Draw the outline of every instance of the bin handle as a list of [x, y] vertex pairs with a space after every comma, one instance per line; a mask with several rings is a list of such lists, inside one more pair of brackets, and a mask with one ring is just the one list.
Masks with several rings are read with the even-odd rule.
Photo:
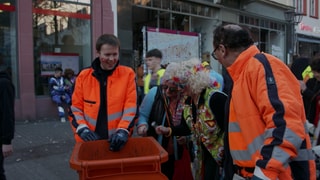
[[[160, 172], [161, 168], [160, 167], [159, 160], [162, 159], [158, 156], [151, 156], [147, 157], [144, 157], [142, 161], [141, 161], [141, 157], [139, 158], [122, 159], [122, 160], [117, 159], [107, 160], [101, 160], [93, 162], [88, 162], [90, 161], [84, 162], [82, 162], [81, 165], [83, 168], [85, 172], [85, 174], [83, 174], [83, 177], [88, 178], [96, 178], [105, 177], [107, 176], [119, 174], [119, 173], [112, 174], [108, 175], [105, 175], [89, 176], [89, 173], [90, 169], [94, 169], [96, 167], [100, 167], [108, 165], [109, 166], [113, 165], [120, 164], [120, 169], [121, 169], [120, 173], [122, 174], [124, 171], [125, 165], [132, 164], [136, 164], [138, 159], [141, 162], [148, 163], [152, 163], [154, 165], [155, 169], [155, 170], [151, 172]], [[101, 169], [105, 169], [103, 168], [98, 168]]]

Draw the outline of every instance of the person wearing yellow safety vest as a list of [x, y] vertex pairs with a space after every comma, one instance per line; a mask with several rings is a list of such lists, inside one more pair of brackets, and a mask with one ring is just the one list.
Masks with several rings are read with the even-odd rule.
[[311, 68], [310, 65], [306, 67], [302, 73], [302, 77], [304, 82], [306, 83], [310, 78], [313, 78], [313, 73]]
[[292, 64], [291, 63], [290, 69], [295, 76], [298, 80], [307, 80], [307, 78], [310, 78], [311, 69], [309, 65], [310, 59], [311, 58], [305, 57], [296, 57], [295, 59], [294, 57]]
[[193, 171], [194, 179], [201, 180], [217, 180], [222, 178], [223, 176], [221, 169], [224, 156], [224, 151], [223, 147], [225, 108], [227, 97], [228, 96], [219, 90], [219, 84], [215, 78], [210, 77], [210, 74], [200, 62], [198, 58], [194, 58], [182, 62], [178, 71], [179, 76], [176, 79], [180, 81], [185, 87], [185, 94], [191, 98], [191, 103], [185, 103], [183, 114], [185, 120], [191, 130], [192, 134], [191, 138], [192, 144], [189, 148], [190, 154], [193, 159], [191, 166]]
[[162, 53], [159, 49], [152, 49], [146, 53], [146, 57], [145, 61], [147, 68], [147, 69], [151, 72], [147, 74], [144, 79], [144, 94], [146, 95], [152, 87], [160, 85], [160, 80], [163, 75], [164, 75], [165, 69], [161, 68]]
[[75, 87], [72, 98], [72, 104], [71, 108], [72, 114], [71, 124], [75, 133], [75, 138], [77, 142], [82, 141], [92, 141], [100, 139], [107, 139], [110, 143], [110, 150], [117, 151], [121, 149], [127, 142], [129, 135], [130, 126], [133, 126], [134, 119], [137, 111], [137, 95], [134, 70], [129, 67], [119, 65], [119, 59], [120, 41], [116, 36], [109, 34], [103, 34], [98, 39], [96, 43], [96, 49], [98, 56], [92, 63], [91, 67], [82, 70], [79, 74], [75, 83]]
[[[319, 103], [320, 93], [320, 57], [316, 57], [311, 60], [309, 68], [309, 72], [311, 71], [313, 74], [313, 78], [309, 78], [306, 82], [302, 81], [300, 81], [301, 92], [303, 97], [305, 108], [306, 114], [308, 121], [314, 125], [316, 127], [317, 127], [319, 118], [319, 111], [317, 114], [317, 107], [319, 106], [318, 101]], [[306, 72], [307, 68], [305, 71]]]
[[299, 83], [288, 67], [281, 60], [267, 53], [261, 53], [259, 49], [254, 45], [254, 41], [250, 34], [249, 30], [236, 24], [226, 24], [218, 26], [214, 31], [213, 44], [214, 49], [212, 54], [227, 70], [232, 80], [233, 85], [229, 95], [228, 116], [225, 128], [226, 133], [225, 142], [225, 179], [278, 180], [302, 179], [309, 180], [316, 180], [315, 158], [311, 148], [311, 141], [306, 126], [306, 121]]

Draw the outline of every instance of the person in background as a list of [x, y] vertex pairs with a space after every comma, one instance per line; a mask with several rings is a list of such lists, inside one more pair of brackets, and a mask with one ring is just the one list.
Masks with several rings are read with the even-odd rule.
[[211, 179], [221, 179], [223, 176], [222, 172], [223, 150], [224, 124], [225, 105], [227, 98], [226, 94], [219, 90], [220, 86], [216, 79], [212, 78], [209, 72], [201, 63], [199, 59], [194, 58], [183, 62], [179, 66], [177, 79], [180, 83], [185, 85], [185, 95], [191, 98], [191, 103], [185, 105], [183, 114], [190, 129], [192, 134], [191, 139], [193, 146], [192, 156], [195, 157], [192, 166], [194, 179], [204, 180]]
[[144, 80], [144, 94], [146, 95], [152, 87], [160, 85], [160, 80], [166, 70], [161, 67], [162, 53], [159, 49], [152, 49], [146, 53], [146, 58], [145, 60], [147, 68], [150, 73], [147, 74]]
[[64, 70], [64, 80], [66, 92], [68, 93], [70, 97], [72, 97], [73, 89], [74, 89], [74, 85], [76, 77], [74, 71], [72, 69], [68, 68]]
[[110, 151], [118, 151], [122, 149], [126, 143], [129, 137], [130, 127], [131, 127], [137, 112], [137, 96], [135, 72], [130, 68], [119, 64], [120, 41], [116, 36], [109, 34], [103, 34], [98, 39], [96, 43], [96, 49], [98, 56], [92, 63], [91, 67], [82, 70], [77, 76], [74, 90], [72, 98], [72, 103], [71, 110], [73, 114], [71, 121], [72, 126], [75, 133], [75, 138], [77, 142], [86, 141], [92, 141], [102, 139], [107, 139], [110, 143]]
[[13, 151], [12, 141], [14, 137], [15, 121], [14, 105], [15, 97], [15, 88], [13, 84], [12, 83], [11, 78], [7, 70], [7, 66], [3, 64], [2, 58], [0, 53], [0, 94], [1, 98], [0, 103], [0, 120], [1, 124], [0, 129], [1, 140], [0, 169], [0, 179], [2, 180], [6, 180], [5, 172], [4, 167], [4, 159], [9, 156], [12, 155]]
[[[174, 63], [170, 63], [167, 68], [161, 80], [161, 85], [151, 88], [147, 95], [145, 97], [140, 107], [139, 116], [137, 123], [137, 134], [143, 136], [151, 136], [155, 138], [164, 149], [166, 149], [169, 155], [169, 160], [161, 165], [161, 171], [170, 179], [178, 179], [192, 180], [190, 161], [189, 155], [186, 149], [187, 142], [189, 138], [190, 131], [183, 118], [182, 117], [182, 113], [186, 96], [183, 96], [183, 90], [179, 84], [175, 80], [175, 73], [180, 64]], [[180, 166], [176, 164], [181, 160]]]
[[[302, 80], [299, 81], [300, 83], [301, 92], [303, 97], [304, 102], [304, 106], [307, 119], [314, 127], [317, 127], [318, 125], [320, 109], [320, 80], [320, 56], [313, 58], [310, 62], [310, 67], [313, 74], [313, 78], [310, 78], [306, 83]], [[315, 139], [316, 139], [320, 140], [316, 137], [319, 135], [315, 135]], [[315, 132], [310, 132], [311, 134]], [[315, 143], [318, 144], [318, 142]]]
[[208, 69], [211, 78], [215, 79], [218, 83], [218, 85], [217, 86], [220, 91], [223, 91], [224, 87], [224, 80], [223, 76], [214, 70], [212, 68], [210, 64], [206, 61], [205, 61], [203, 62], [202, 63], [202, 67], [203, 65], [206, 69], [207, 71]]
[[[304, 80], [305, 78], [303, 73], [304, 73], [309, 66], [310, 58], [304, 57], [298, 57], [294, 58], [292, 63], [290, 67], [290, 69], [295, 76], [298, 80]], [[307, 78], [312, 78], [309, 74]], [[308, 72], [311, 72], [311, 68], [310, 71]], [[306, 80], [305, 81], [306, 83]]]
[[54, 76], [49, 79], [49, 89], [52, 101], [57, 105], [59, 117], [61, 122], [66, 122], [65, 115], [65, 111], [63, 107], [63, 104], [71, 105], [71, 99], [70, 95], [66, 92], [66, 88], [62, 74], [63, 71], [62, 68], [58, 67], [54, 69], [56, 70], [55, 71]]
[[258, 48], [254, 45], [254, 41], [249, 31], [245, 28], [235, 24], [226, 24], [218, 26], [214, 31], [213, 40], [213, 51], [212, 55], [226, 68], [232, 80], [233, 84], [228, 103], [228, 115], [226, 127], [225, 149], [225, 165], [224, 167], [226, 179], [239, 178], [259, 180], [266, 179], [277, 179], [281, 180], [296, 179], [316, 179], [315, 159], [313, 154], [309, 135], [306, 128], [306, 121], [299, 83], [288, 67], [279, 59], [269, 54], [260, 52]]

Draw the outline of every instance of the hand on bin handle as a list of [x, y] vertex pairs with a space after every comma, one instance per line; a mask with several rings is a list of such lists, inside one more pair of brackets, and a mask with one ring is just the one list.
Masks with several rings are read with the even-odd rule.
[[99, 135], [92, 131], [87, 127], [82, 127], [84, 128], [79, 129], [77, 133], [81, 138], [82, 139], [85, 141], [93, 141], [98, 140], [100, 139]]
[[111, 135], [111, 138], [109, 139], [110, 145], [109, 150], [114, 151], [120, 151], [124, 146], [128, 140], [129, 135], [127, 131], [123, 129], [119, 129], [118, 131]]

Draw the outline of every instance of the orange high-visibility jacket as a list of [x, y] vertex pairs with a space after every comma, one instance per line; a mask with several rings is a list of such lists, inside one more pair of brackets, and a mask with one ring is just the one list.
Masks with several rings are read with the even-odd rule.
[[[257, 54], [261, 52], [253, 45], [239, 55], [233, 64], [226, 69], [234, 82], [232, 91], [229, 109], [229, 128], [228, 132], [230, 151], [235, 165], [242, 167], [247, 167], [254, 168], [254, 175], [262, 179], [282, 179], [287, 180], [292, 179], [291, 172], [298, 173], [302, 173], [305, 179], [316, 179], [314, 156], [311, 150], [310, 138], [307, 132], [306, 126], [306, 120], [302, 98], [300, 92], [300, 87], [298, 82], [287, 66], [276, 57], [266, 54], [265, 55], [271, 67], [271, 71], [266, 72], [265, 68], [261, 62], [253, 57]], [[300, 171], [291, 167], [293, 160], [296, 165], [300, 165]], [[265, 77], [268, 73], [272, 73], [275, 78]], [[276, 93], [270, 90], [271, 85], [272, 89], [276, 88]]]
[[[124, 66], [118, 65], [111, 75], [108, 76], [106, 82], [106, 108], [108, 124], [107, 125], [109, 138], [118, 128], [128, 129], [136, 114], [137, 106], [137, 96], [135, 78], [135, 73], [131, 68]], [[94, 70], [92, 67], [81, 71], [77, 77], [72, 98], [72, 104], [71, 109], [78, 128], [86, 126], [93, 131], [95, 131], [100, 105], [100, 88], [99, 81], [93, 74]], [[75, 138], [77, 142], [82, 141], [75, 131]], [[72, 130], [76, 131], [75, 126]]]

